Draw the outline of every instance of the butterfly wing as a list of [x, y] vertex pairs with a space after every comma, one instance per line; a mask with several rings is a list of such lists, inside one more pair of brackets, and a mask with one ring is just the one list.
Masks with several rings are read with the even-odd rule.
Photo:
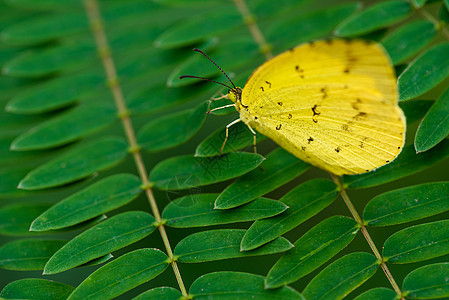
[[389, 58], [382, 47], [378, 44], [360, 40], [336, 40], [318, 41], [302, 45], [285, 52], [266, 62], [257, 69], [248, 80], [243, 90], [241, 102], [243, 108], [240, 113], [243, 121], [261, 133], [269, 137], [281, 146], [301, 159], [337, 175], [363, 173], [377, 168], [395, 159], [403, 147], [405, 138], [405, 118], [397, 103], [396, 77]]

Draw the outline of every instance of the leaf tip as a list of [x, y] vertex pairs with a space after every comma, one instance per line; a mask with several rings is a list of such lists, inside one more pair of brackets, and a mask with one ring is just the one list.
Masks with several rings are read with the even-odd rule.
[[240, 252], [244, 252], [247, 251], [252, 250], [252, 248], [247, 246], [248, 245], [242, 244], [240, 246]]
[[48, 268], [48, 265], [51, 261], [51, 257], [50, 259], [44, 267], [44, 269], [42, 275], [51, 275], [56, 273], [58, 272], [55, 272]]
[[17, 189], [24, 189], [24, 186], [23, 181], [25, 180], [21, 180], [17, 186]]
[[17, 148], [15, 141], [13, 141], [10, 146], [9, 149], [10, 151], [14, 151], [18, 149]]
[[269, 289], [273, 289], [283, 286], [279, 284], [275, 284], [277, 283], [270, 281], [272, 280], [267, 280], [268, 278], [267, 276], [264, 281], [264, 289], [268, 290]]
[[220, 203], [220, 202], [215, 201], [214, 204], [214, 210], [222, 210], [228, 208], [226, 207], [221, 204]]
[[36, 224], [36, 221], [39, 219], [35, 219], [31, 224], [29, 228], [29, 230], [30, 232], [39, 231], [39, 224]]

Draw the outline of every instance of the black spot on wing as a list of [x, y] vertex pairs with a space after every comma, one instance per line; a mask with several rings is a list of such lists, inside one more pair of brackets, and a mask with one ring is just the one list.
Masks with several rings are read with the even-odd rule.
[[299, 74], [300, 78], [302, 78], [303, 80], [304, 76], [304, 69], [303, 69], [298, 65], [295, 66], [295, 71]]
[[360, 105], [362, 102], [363, 101], [359, 98], [357, 98], [356, 101], [351, 103], [352, 108], [356, 110], [360, 110]]
[[312, 118], [313, 122], [317, 123], [318, 121], [317, 117], [316, 116], [320, 115], [320, 113], [317, 109], [318, 105], [316, 103], [312, 108], [313, 115]]
[[320, 91], [323, 95], [322, 98], [322, 99], [326, 99], [328, 96], [328, 89], [326, 85], [325, 87], [321, 88]]
[[363, 117], [366, 117], [367, 113], [363, 112], [360, 112], [353, 117], [354, 120], [358, 120]]

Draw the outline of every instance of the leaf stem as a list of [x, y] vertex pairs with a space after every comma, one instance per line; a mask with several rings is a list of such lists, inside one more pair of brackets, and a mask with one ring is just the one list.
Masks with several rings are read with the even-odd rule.
[[236, 6], [243, 18], [245, 23], [248, 27], [251, 34], [253, 38], [259, 46], [261, 52], [262, 52], [266, 59], [270, 59], [273, 56], [271, 52], [271, 46], [266, 42], [265, 38], [257, 24], [255, 16], [250, 12], [244, 0], [233, 0]]
[[148, 177], [148, 173], [144, 164], [136, 138], [135, 132], [130, 119], [128, 110], [126, 106], [122, 90], [119, 82], [117, 73], [114, 62], [111, 55], [109, 46], [102, 22], [100, 11], [96, 0], [84, 0], [85, 7], [95, 40], [106, 74], [108, 83], [110, 88], [125, 132], [138, 173], [145, 188], [145, 192], [161, 236], [181, 291], [184, 297], [188, 298], [188, 295], [172, 251], [162, 220]]
[[[338, 187], [339, 188], [339, 192], [344, 202], [348, 208], [351, 214], [355, 220], [359, 225], [362, 233], [374, 254], [375, 256], [381, 263], [380, 265], [390, 283], [397, 294], [398, 295], [402, 295], [402, 292], [392, 275], [376, 246], [367, 229], [364, 225], [362, 220], [350, 199], [346, 191], [339, 178], [333, 174], [329, 173], [331, 178]], [[406, 299], [402, 297], [401, 299]]]
[[446, 39], [449, 39], [449, 30], [445, 27], [445, 23], [443, 21], [439, 21], [430, 13], [423, 7], [419, 8], [416, 8], [416, 11], [420, 14], [426, 19], [434, 24], [437, 29], [444, 35]]

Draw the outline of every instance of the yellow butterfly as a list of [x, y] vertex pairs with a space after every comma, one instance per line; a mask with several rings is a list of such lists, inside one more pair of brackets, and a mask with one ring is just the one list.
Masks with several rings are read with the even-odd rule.
[[398, 105], [398, 97], [395, 73], [388, 55], [379, 44], [362, 40], [351, 40], [335, 39], [311, 42], [291, 49], [267, 61], [255, 70], [246, 83], [243, 89], [238, 87], [230, 88], [226, 96], [233, 101], [236, 109], [240, 114], [240, 118], [227, 126], [243, 121], [255, 135], [254, 129], [270, 138], [282, 147], [304, 161], [337, 175], [362, 173], [371, 171], [394, 160], [401, 151], [404, 144], [406, 127], [404, 114]]

